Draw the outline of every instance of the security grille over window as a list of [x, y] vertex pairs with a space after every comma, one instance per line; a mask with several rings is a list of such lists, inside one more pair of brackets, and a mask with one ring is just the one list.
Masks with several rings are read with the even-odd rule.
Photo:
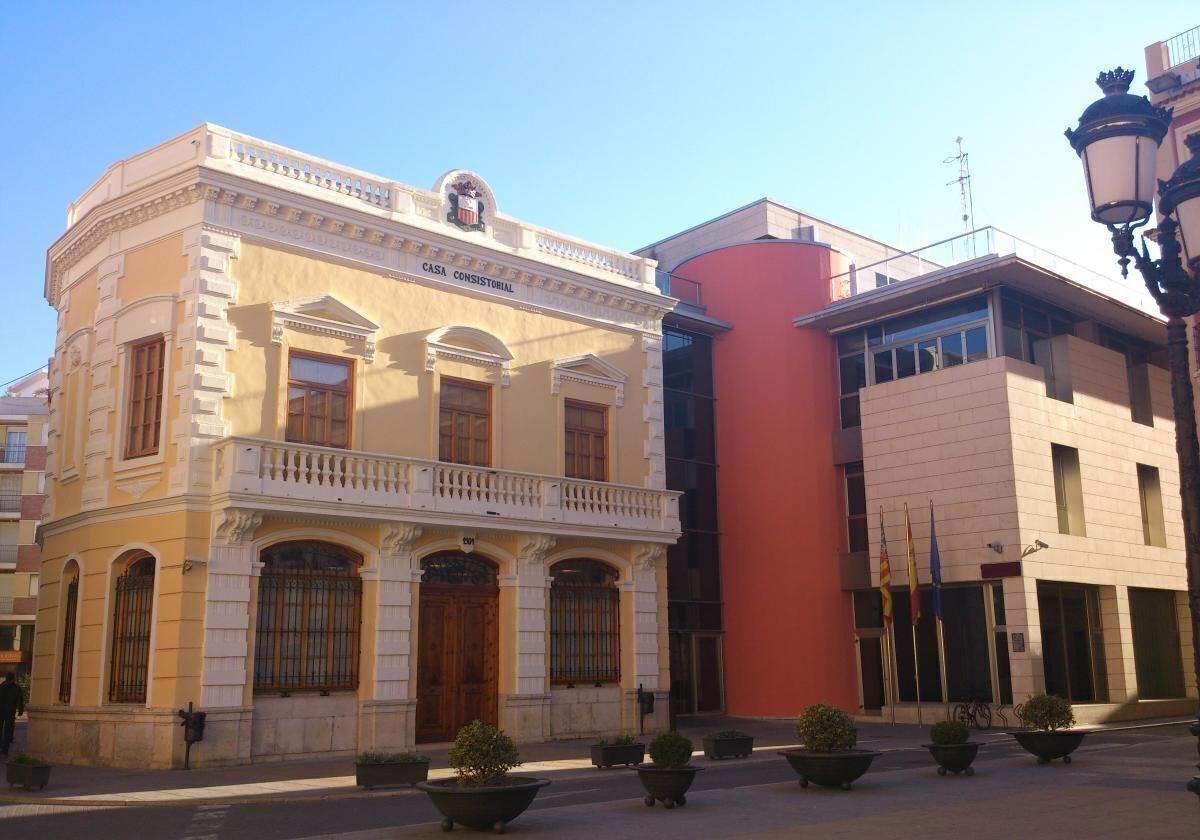
[[441, 552], [425, 558], [421, 561], [422, 576], [421, 583], [428, 584], [489, 586], [497, 586], [497, 573], [495, 567], [486, 560], [459, 552]]
[[264, 565], [259, 584], [258, 614], [255, 648], [255, 691], [271, 692], [355, 690], [357, 686], [362, 583], [358, 573], [361, 556], [341, 546], [315, 541], [300, 541], [274, 545], [261, 554]]
[[61, 655], [59, 698], [60, 702], [69, 704], [71, 699], [73, 668], [73, 657], [75, 633], [75, 618], [78, 593], [78, 578], [69, 582], [64, 609], [65, 613], [63, 641]]
[[130, 563], [126, 570], [116, 581], [109, 697], [111, 703], [144, 703], [146, 699], [155, 563], [153, 557], [145, 556]]
[[605, 564], [589, 560], [569, 560], [557, 564], [550, 570], [553, 581], [550, 594], [551, 616], [551, 681], [559, 683], [586, 683], [615, 682], [619, 680], [620, 639], [619, 634], [619, 592], [616, 586], [617, 573]]

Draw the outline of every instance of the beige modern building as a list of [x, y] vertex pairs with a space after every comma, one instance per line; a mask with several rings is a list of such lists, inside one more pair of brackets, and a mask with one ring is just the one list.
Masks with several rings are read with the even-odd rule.
[[205, 739], [191, 750], [192, 764], [211, 765], [394, 749], [450, 739], [474, 717], [497, 723], [521, 741], [615, 734], [643, 724], [640, 692], [659, 700], [643, 722], [649, 732], [667, 723], [666, 547], [679, 535], [678, 494], [664, 489], [661, 320], [675, 303], [656, 289], [654, 262], [590, 244], [506, 217], [483, 178], [457, 169], [421, 190], [206, 124], [113, 166], [68, 209], [67, 232], [49, 249], [45, 292], [60, 315], [51, 378], [48, 491], [29, 740], [38, 754], [55, 761], [162, 767], [181, 765], [184, 745], [175, 710], [193, 703], [208, 714]]
[[47, 375], [44, 368], [11, 383], [5, 395], [0, 397], [0, 554], [0, 671], [29, 672], [31, 664], [41, 557], [35, 536], [41, 519], [44, 497], [44, 474], [48, 428]]

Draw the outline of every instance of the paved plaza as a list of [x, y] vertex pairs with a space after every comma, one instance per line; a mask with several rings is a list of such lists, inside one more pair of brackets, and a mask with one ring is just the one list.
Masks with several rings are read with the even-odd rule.
[[[684, 809], [645, 808], [636, 774], [627, 770], [597, 771], [587, 763], [585, 741], [525, 746], [526, 771], [554, 780], [510, 830], [514, 836], [553, 838], [850, 838], [854, 837], [921, 838], [1194, 838], [1200, 835], [1200, 805], [1183, 787], [1195, 761], [1195, 743], [1182, 723], [1092, 732], [1070, 765], [1039, 766], [1002, 732], [979, 733], [982, 747], [975, 777], [940, 777], [923, 747], [923, 728], [869, 724], [860, 728], [861, 745], [884, 753], [851, 792], [801, 787], [775, 751], [795, 740], [788, 722], [721, 721], [753, 730], [760, 746], [749, 760], [715, 762], [695, 758], [704, 768]], [[422, 793], [405, 789], [358, 791], [350, 761], [319, 761], [206, 770], [152, 772], [56, 767], [53, 784], [42, 793], [7, 792], [0, 804], [0, 831], [7, 837], [59, 837], [82, 831], [94, 838], [129, 837], [219, 840], [236, 837], [359, 840], [440, 836], [436, 813]], [[447, 774], [444, 749], [430, 751], [434, 777]], [[687, 730], [695, 740], [714, 723], [705, 721]]]

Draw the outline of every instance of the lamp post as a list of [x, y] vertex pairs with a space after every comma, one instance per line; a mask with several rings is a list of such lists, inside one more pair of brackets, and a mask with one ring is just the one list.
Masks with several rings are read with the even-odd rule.
[[[1085, 109], [1076, 128], [1065, 133], [1083, 163], [1093, 219], [1108, 227], [1124, 276], [1131, 259], [1167, 321], [1168, 354], [1180, 476], [1188, 593], [1193, 645], [1193, 667], [1200, 685], [1200, 446], [1197, 439], [1196, 411], [1189, 368], [1186, 318], [1200, 311], [1200, 133], [1186, 139], [1191, 158], [1179, 166], [1167, 181], [1158, 181], [1160, 219], [1155, 237], [1160, 250], [1159, 260], [1151, 259], [1143, 237], [1140, 250], [1134, 245], [1133, 232], [1152, 218], [1157, 152], [1170, 126], [1172, 112], [1128, 92], [1135, 73], [1119, 68], [1100, 74], [1096, 81], [1105, 95]], [[1188, 783], [1188, 790], [1200, 796], [1200, 774]], [[1200, 739], [1200, 714], [1190, 731]]]

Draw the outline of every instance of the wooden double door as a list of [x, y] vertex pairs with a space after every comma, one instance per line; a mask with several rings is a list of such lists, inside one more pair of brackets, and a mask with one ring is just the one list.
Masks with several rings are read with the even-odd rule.
[[461, 727], [476, 719], [497, 726], [498, 624], [498, 587], [492, 586], [430, 583], [421, 585], [419, 598], [418, 665], [416, 740], [423, 743], [452, 741]]

